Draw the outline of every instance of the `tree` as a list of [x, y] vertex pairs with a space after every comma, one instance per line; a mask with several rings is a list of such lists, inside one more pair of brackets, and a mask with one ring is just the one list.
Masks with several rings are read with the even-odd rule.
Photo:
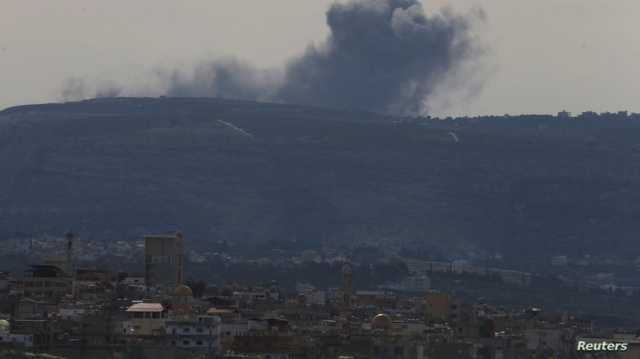
[[189, 280], [185, 283], [191, 288], [194, 298], [201, 298], [204, 294], [207, 288], [207, 283], [202, 280]]

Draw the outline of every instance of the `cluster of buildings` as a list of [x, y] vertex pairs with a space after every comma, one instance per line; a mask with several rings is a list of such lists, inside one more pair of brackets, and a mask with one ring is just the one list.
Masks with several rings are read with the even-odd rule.
[[[404, 282], [372, 290], [358, 290], [350, 261], [345, 261], [341, 271], [341, 285], [337, 288], [318, 289], [309, 284], [299, 284], [295, 291], [287, 293], [274, 282], [258, 286], [234, 283], [213, 287], [184, 283], [185, 239], [181, 234], [146, 236], [144, 240], [144, 274], [132, 275], [117, 272], [112, 269], [78, 268], [74, 256], [75, 236], [70, 232], [65, 238], [65, 255], [46, 259], [43, 263], [31, 266], [23, 277], [15, 277], [10, 273], [0, 273], [0, 350], [43, 352], [66, 358], [86, 357], [207, 358], [251, 358], [274, 359], [312, 358], [472, 359], [577, 358], [640, 358], [640, 338], [632, 333], [598, 331], [590, 321], [577, 318], [567, 313], [549, 313], [536, 308], [508, 309], [468, 301], [449, 294], [430, 291], [427, 276], [414, 276]], [[605, 341], [625, 351], [593, 350], [585, 353], [578, 348], [608, 348], [604, 345], [589, 345]], [[511, 274], [522, 278], [522, 273]]]
[[[437, 261], [403, 257], [393, 245], [383, 243], [378, 250], [397, 258], [406, 264], [410, 272], [419, 274], [403, 282], [383, 283], [382, 288], [403, 291], [425, 291], [429, 289], [429, 279], [422, 274], [467, 274], [483, 277], [490, 276], [510, 285], [529, 287], [536, 279], [552, 277], [566, 286], [609, 291], [614, 291], [618, 295], [632, 297], [640, 294], [640, 286], [636, 274], [640, 269], [640, 258], [632, 259], [590, 255], [575, 257], [559, 255], [541, 259], [541, 266], [524, 271], [504, 268], [510, 266], [500, 262], [504, 258], [499, 254], [489, 256], [485, 253], [474, 251], [460, 252], [456, 259]], [[245, 256], [230, 243], [219, 241], [213, 247], [206, 250], [184, 249], [183, 261], [203, 266], [223, 266], [232, 273], [245, 267], [264, 268], [276, 272], [280, 270], [295, 271], [309, 263], [335, 265], [346, 260], [343, 252], [329, 246], [318, 250], [307, 249], [287, 252], [276, 249], [263, 253], [261, 257]], [[84, 239], [74, 242], [74, 256], [76, 263], [82, 263], [86, 266], [90, 266], [94, 263], [111, 263], [115, 266], [120, 265], [124, 271], [139, 267], [140, 259], [145, 253], [145, 240], [126, 241], [122, 240], [102, 241]], [[61, 250], [65, 245], [65, 239], [46, 235], [32, 238], [13, 238], [0, 241], [0, 260], [5, 258], [24, 257], [31, 262], [54, 264], [50, 254], [57, 253], [58, 266], [65, 256]], [[354, 258], [356, 264], [367, 263], [358, 257]], [[216, 272], [218, 281], [225, 278], [223, 274]], [[145, 282], [142, 273], [138, 279]]]

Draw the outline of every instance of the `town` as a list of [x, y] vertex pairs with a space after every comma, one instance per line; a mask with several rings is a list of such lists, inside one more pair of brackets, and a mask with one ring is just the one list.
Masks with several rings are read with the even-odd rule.
[[[0, 355], [44, 355], [67, 358], [334, 358], [481, 359], [558, 358], [638, 358], [640, 354], [640, 337], [629, 327], [598, 326], [594, 319], [567, 311], [556, 311], [534, 306], [506, 306], [466, 295], [455, 288], [454, 283], [499, 283], [507, 290], [531, 286], [539, 275], [523, 271], [474, 266], [467, 261], [443, 262], [404, 259], [407, 275], [388, 278], [380, 284], [361, 283], [363, 256], [335, 256], [332, 260], [334, 270], [323, 274], [333, 277], [334, 286], [321, 287], [316, 280], [296, 281], [294, 286], [284, 285], [277, 280], [211, 283], [208, 277], [186, 279], [186, 263], [203, 261], [203, 255], [189, 249], [188, 241], [182, 233], [144, 236], [142, 241], [133, 245], [116, 242], [110, 253], [126, 255], [144, 269], [140, 273], [126, 272], [117, 262], [87, 265], [96, 259], [77, 234], [70, 232], [60, 238], [27, 242], [20, 250], [32, 252], [37, 245], [41, 262], [30, 264], [24, 273], [3, 272], [0, 278]], [[291, 262], [322, 262], [317, 252], [307, 250]], [[598, 348], [603, 341], [618, 349], [583, 352], [583, 348]], [[553, 257], [555, 267], [569, 266], [567, 258]], [[452, 283], [435, 287], [436, 281]], [[636, 295], [622, 291], [624, 297]]]

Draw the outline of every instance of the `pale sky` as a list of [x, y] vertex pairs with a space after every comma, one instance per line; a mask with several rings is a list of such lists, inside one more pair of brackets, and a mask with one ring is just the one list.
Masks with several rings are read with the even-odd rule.
[[[54, 0], [0, 0], [0, 108], [21, 104], [60, 101], [59, 90], [66, 79], [73, 77], [104, 81], [108, 80], [151, 90], [154, 86], [151, 74], [158, 69], [187, 68], [198, 62], [232, 55], [261, 67], [280, 66], [288, 59], [302, 52], [309, 43], [322, 41], [326, 35], [325, 12], [333, 0], [250, 0], [240, 1], [206, 0]], [[587, 110], [602, 111], [627, 110], [640, 113], [640, 44], [637, 20], [640, 13], [640, 0], [424, 0], [423, 4], [429, 13], [447, 5], [465, 13], [471, 6], [482, 7], [487, 15], [487, 23], [477, 32], [492, 50], [485, 61], [490, 73], [480, 94], [463, 102], [454, 101], [449, 108], [440, 109], [438, 115], [485, 114], [554, 113], [564, 109], [577, 113]]]

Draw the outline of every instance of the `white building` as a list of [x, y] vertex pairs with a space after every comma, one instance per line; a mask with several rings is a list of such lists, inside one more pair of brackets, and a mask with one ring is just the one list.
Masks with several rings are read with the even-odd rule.
[[220, 347], [219, 340], [221, 327], [220, 326], [221, 321], [220, 317], [214, 316], [200, 316], [196, 318], [188, 320], [170, 320], [165, 322], [165, 329], [166, 333], [170, 338], [170, 342], [172, 346], [188, 349], [199, 349], [214, 352]]
[[127, 309], [128, 319], [122, 323], [122, 333], [125, 335], [137, 335], [141, 336], [164, 335], [164, 327], [166, 319], [166, 312], [161, 303], [135, 303]]
[[0, 320], [0, 343], [1, 341], [3, 343], [9, 341], [10, 325], [9, 321], [5, 320]]

